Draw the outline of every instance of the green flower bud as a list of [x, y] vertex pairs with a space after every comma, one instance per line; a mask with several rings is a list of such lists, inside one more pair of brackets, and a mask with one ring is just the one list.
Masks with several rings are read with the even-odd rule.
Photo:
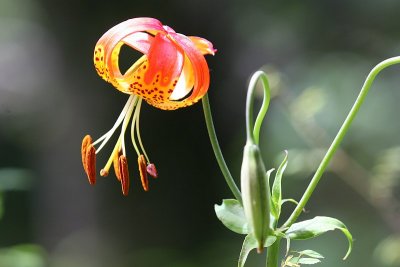
[[246, 218], [251, 232], [257, 241], [258, 247], [257, 251], [261, 253], [264, 246], [264, 242], [267, 238], [270, 230], [270, 192], [268, 178], [258, 145], [257, 145], [249, 139], [244, 147], [243, 160], [241, 170], [241, 187], [243, 206]]

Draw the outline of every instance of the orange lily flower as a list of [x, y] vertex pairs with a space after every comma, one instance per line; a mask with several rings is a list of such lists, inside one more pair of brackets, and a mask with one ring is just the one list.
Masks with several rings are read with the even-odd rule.
[[[199, 37], [187, 36], [177, 33], [171, 28], [152, 18], [135, 18], [123, 22], [108, 30], [97, 42], [94, 53], [94, 63], [97, 73], [106, 81], [110, 83], [121, 92], [131, 95], [128, 100], [113, 127], [105, 134], [97, 140], [93, 142], [89, 135], [85, 136], [82, 143], [82, 162], [90, 184], [95, 184], [96, 180], [95, 170], [96, 156], [121, 124], [121, 132], [109, 159], [100, 172], [100, 176], [107, 176], [110, 168], [113, 163], [115, 173], [122, 186], [122, 194], [127, 195], [129, 191], [129, 175], [124, 136], [131, 119], [131, 135], [132, 143], [138, 157], [139, 172], [144, 190], [148, 191], [148, 183], [147, 174], [153, 177], [157, 177], [157, 171], [154, 164], [150, 161], [142, 142], [139, 127], [139, 119], [142, 100], [157, 108], [165, 110], [172, 110], [192, 105], [197, 102], [207, 93], [209, 86], [209, 70], [204, 55], [209, 54], [213, 55], [216, 51], [211, 43], [205, 39]], [[127, 71], [122, 75], [119, 66], [119, 51], [124, 44], [144, 54]]]

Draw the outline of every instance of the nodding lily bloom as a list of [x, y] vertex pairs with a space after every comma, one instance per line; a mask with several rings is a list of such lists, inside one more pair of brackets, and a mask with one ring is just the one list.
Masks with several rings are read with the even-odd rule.
[[[127, 157], [124, 138], [129, 122], [132, 121], [130, 132], [133, 145], [138, 157], [138, 164], [141, 180], [144, 190], [148, 191], [148, 174], [154, 178], [158, 175], [155, 166], [150, 160], [144, 148], [140, 134], [139, 125], [140, 110], [143, 100], [154, 107], [165, 110], [172, 110], [192, 105], [201, 99], [207, 92], [209, 85], [209, 70], [204, 55], [209, 54], [213, 55], [216, 51], [211, 43], [205, 39], [199, 37], [187, 36], [177, 33], [171, 28], [152, 18], [135, 18], [123, 22], [108, 30], [97, 42], [94, 53], [94, 63], [97, 73], [106, 81], [110, 83], [117, 89], [122, 92], [130, 95], [128, 100], [113, 127], [105, 134], [94, 142], [88, 134], [82, 141], [82, 162], [90, 184], [96, 184], [96, 156], [109, 140], [116, 130], [122, 123], [121, 132], [109, 159], [100, 172], [100, 176], [107, 176], [111, 165], [113, 165], [116, 176], [121, 183], [123, 195], [127, 195], [129, 191], [129, 177]], [[144, 54], [126, 71], [122, 74], [119, 67], [119, 51], [124, 44]]]

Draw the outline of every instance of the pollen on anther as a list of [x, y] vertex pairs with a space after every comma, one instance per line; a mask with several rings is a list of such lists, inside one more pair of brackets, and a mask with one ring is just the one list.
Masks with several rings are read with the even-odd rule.
[[81, 148], [82, 162], [86, 175], [87, 173], [88, 180], [91, 185], [94, 185], [96, 181], [96, 175], [95, 171], [96, 167], [96, 151], [93, 145], [92, 144], [92, 139], [90, 135], [86, 135], [83, 139]]
[[82, 162], [84, 167], [86, 167], [86, 153], [89, 146], [93, 141], [90, 135], [87, 135], [83, 138], [81, 148]]
[[130, 184], [129, 175], [128, 165], [126, 157], [123, 155], [122, 154], [119, 158], [119, 166], [121, 177], [121, 184], [122, 192], [124, 196], [127, 196], [129, 192], [129, 188]]
[[146, 161], [143, 154], [138, 157], [138, 161], [139, 171], [140, 175], [143, 189], [146, 191], [150, 190], [149, 189], [148, 181], [147, 170]]

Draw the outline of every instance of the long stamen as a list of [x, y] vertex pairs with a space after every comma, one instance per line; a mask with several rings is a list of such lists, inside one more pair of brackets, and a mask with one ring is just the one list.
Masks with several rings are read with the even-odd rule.
[[130, 106], [132, 101], [134, 100], [135, 96], [131, 95], [133, 96], [130, 96], [122, 111], [119, 116], [116, 122], [110, 130], [101, 137], [94, 142], [93, 145], [95, 145], [100, 142], [103, 141], [102, 143], [96, 151], [96, 154], [102, 149], [109, 140], [117, 128], [122, 122]]
[[135, 113], [137, 112], [137, 116], [138, 117], [134, 118], [136, 122], [136, 133], [139, 143], [139, 144], [144, 155], [148, 163], [150, 163], [149, 157], [148, 156], [145, 150], [141, 139], [139, 123], [140, 114], [142, 99], [140, 99], [137, 105]]
[[135, 133], [134, 131], [136, 122], [137, 114], [138, 107], [140, 107], [141, 101], [141, 99], [138, 100], [138, 105], [136, 107], [135, 113], [134, 113], [131, 125], [131, 137], [132, 143], [136, 152], [139, 157], [141, 153], [136, 143], [135, 138]]
[[105, 166], [102, 170], [103, 174], [108, 174], [108, 171], [110, 168], [116, 153], [118, 153], [122, 146], [123, 154], [124, 155], [126, 155], [124, 139], [124, 136], [129, 122], [136, 105], [138, 101], [139, 97], [135, 95], [136, 96], [131, 96], [132, 99], [125, 116], [123, 120], [123, 122], [121, 132], [116, 145], [115, 146]]
[[116, 155], [120, 149], [121, 144], [121, 140], [119, 138], [112, 152], [110, 157], [107, 162], [104, 168], [100, 170], [100, 175], [104, 177], [107, 176], [108, 176], [110, 166], [113, 161], [113, 159]]

